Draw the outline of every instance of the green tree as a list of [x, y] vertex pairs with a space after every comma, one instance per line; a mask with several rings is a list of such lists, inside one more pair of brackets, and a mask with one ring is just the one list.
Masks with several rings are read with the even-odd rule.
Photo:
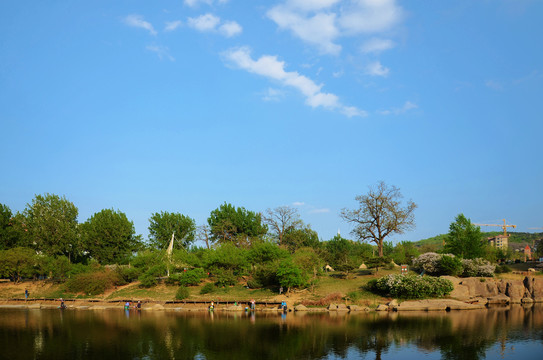
[[111, 209], [104, 209], [91, 216], [81, 227], [83, 245], [89, 256], [102, 264], [108, 264], [121, 263], [127, 260], [130, 255], [140, 247], [140, 237], [135, 235], [135, 230], [133, 222], [129, 221], [125, 213]]
[[28, 248], [17, 247], [6, 250], [0, 251], [0, 277], [8, 277], [13, 281], [17, 283], [24, 277], [29, 278], [37, 274], [38, 264], [38, 259], [34, 250]]
[[13, 247], [22, 245], [22, 241], [20, 234], [17, 230], [17, 221], [14, 217], [10, 209], [7, 205], [0, 204], [0, 250], [4, 249], [8, 249]]
[[378, 247], [379, 256], [383, 258], [383, 243], [387, 236], [394, 234], [401, 234], [408, 230], [414, 228], [414, 211], [418, 205], [409, 200], [404, 207], [401, 201], [403, 197], [398, 188], [394, 186], [389, 186], [381, 181], [374, 187], [370, 187], [368, 194], [355, 197], [359, 204], [358, 208], [353, 210], [343, 209], [340, 214], [344, 220], [354, 225], [353, 233], [359, 240], [374, 242]]
[[31, 204], [27, 204], [27, 206], [23, 213], [26, 219], [31, 241], [36, 250], [51, 256], [60, 255], [68, 256], [69, 259], [73, 259], [75, 255], [79, 254], [81, 249], [78, 234], [78, 221], [77, 223], [78, 210], [76, 206], [65, 198], [57, 195], [47, 193], [43, 195], [36, 195]]
[[482, 239], [482, 235], [479, 227], [472, 224], [470, 219], [466, 218], [463, 214], [459, 214], [450, 225], [448, 234], [446, 238], [444, 250], [446, 253], [450, 253], [465, 259], [484, 258], [487, 253], [487, 244]]
[[242, 207], [235, 207], [228, 203], [224, 203], [218, 208], [212, 211], [208, 220], [212, 239], [220, 243], [230, 242], [237, 246], [248, 246], [256, 239], [261, 239], [267, 232], [267, 226], [263, 224], [261, 214], [251, 211], [249, 211]]
[[325, 244], [326, 253], [326, 258], [328, 262], [335, 270], [339, 271], [348, 272], [358, 267], [362, 260], [353, 253], [354, 243], [350, 240], [344, 239], [338, 234]]
[[412, 265], [413, 259], [420, 255], [419, 250], [415, 246], [413, 242], [407, 241], [400, 241], [394, 248], [394, 249], [390, 255], [395, 263], [399, 265], [404, 264]]
[[288, 250], [292, 253], [297, 249], [303, 247], [321, 248], [321, 243], [317, 232], [311, 229], [310, 225], [306, 225], [300, 228], [292, 228], [287, 230], [284, 234], [282, 241], [282, 245], [286, 246]]
[[302, 270], [298, 266], [293, 263], [292, 259], [284, 259], [279, 265], [277, 272], [277, 277], [281, 286], [286, 287], [288, 293], [292, 287], [299, 287], [304, 285], [305, 281]]
[[149, 230], [149, 240], [152, 247], [159, 249], [165, 249], [169, 244], [173, 233], [175, 233], [174, 249], [184, 248], [188, 248], [190, 244], [194, 242], [196, 228], [195, 221], [189, 217], [179, 213], [159, 212], [153, 214], [149, 220], [150, 224], [148, 228]]

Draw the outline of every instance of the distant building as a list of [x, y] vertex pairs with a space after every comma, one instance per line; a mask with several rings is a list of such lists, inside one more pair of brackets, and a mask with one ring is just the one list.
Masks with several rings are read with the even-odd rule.
[[508, 249], [508, 240], [509, 236], [507, 235], [498, 235], [493, 237], [489, 237], [487, 240], [489, 245], [499, 249], [501, 249], [505, 251]]
[[525, 245], [527, 246], [524, 249], [525, 261], [532, 260], [532, 253], [531, 249], [529, 245]]

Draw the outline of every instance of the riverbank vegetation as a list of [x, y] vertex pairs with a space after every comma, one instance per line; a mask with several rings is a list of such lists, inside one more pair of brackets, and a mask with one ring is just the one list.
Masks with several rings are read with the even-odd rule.
[[[430, 252], [412, 242], [402, 241], [395, 244], [385, 240], [387, 234], [400, 233], [414, 226], [413, 212], [417, 205], [410, 201], [403, 207], [399, 189], [380, 183], [366, 195], [357, 197], [359, 209], [342, 211], [341, 217], [356, 225], [352, 233], [357, 242], [338, 235], [329, 240], [321, 239], [309, 224], [303, 223], [295, 207], [283, 206], [260, 213], [226, 203], [211, 212], [206, 224], [199, 225], [187, 215], [162, 211], [152, 214], [149, 219], [149, 237], [145, 240], [135, 233], [134, 225], [122, 211], [111, 209], [101, 210], [82, 223], [77, 221], [78, 209], [69, 199], [52, 194], [37, 195], [22, 212], [13, 214], [7, 206], [0, 204], [0, 276], [16, 283], [30, 279], [55, 284], [51, 294], [73, 297], [148, 295], [143, 297], [191, 298], [223, 296], [234, 298], [255, 296], [272, 297], [282, 293], [293, 294], [303, 292], [310, 301], [318, 301], [330, 294], [341, 293], [345, 298], [368, 301], [387, 292], [366, 285], [370, 280], [400, 272], [398, 264], [405, 264], [418, 274], [423, 273], [427, 276], [453, 275], [458, 276], [493, 276], [494, 272], [507, 272], [509, 268], [497, 265], [498, 261], [515, 260], [513, 256], [488, 246], [484, 234], [461, 213], [451, 224], [449, 233], [442, 238], [445, 245], [442, 250]], [[377, 208], [379, 215], [391, 221], [382, 228], [371, 229], [371, 216]], [[383, 230], [380, 236], [370, 237], [371, 231]]]

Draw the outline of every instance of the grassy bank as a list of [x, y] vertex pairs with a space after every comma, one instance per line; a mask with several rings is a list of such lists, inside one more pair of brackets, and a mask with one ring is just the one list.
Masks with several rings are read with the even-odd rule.
[[[354, 271], [347, 276], [339, 272], [332, 272], [319, 277], [315, 285], [303, 290], [293, 290], [288, 294], [279, 294], [276, 289], [248, 289], [243, 282], [233, 286], [220, 288], [214, 287], [211, 293], [201, 294], [202, 289], [210, 282], [204, 282], [197, 286], [188, 286], [189, 294], [188, 300], [246, 301], [253, 298], [258, 301], [275, 301], [287, 300], [293, 303], [300, 303], [306, 301], [317, 302], [333, 294], [343, 302], [347, 303], [373, 307], [390, 299], [379, 296], [365, 290], [365, 286], [370, 280], [390, 274], [397, 274], [400, 270], [395, 269], [391, 270], [380, 270], [376, 272], [365, 270]], [[154, 287], [144, 288], [137, 282], [109, 289], [103, 294], [91, 296], [67, 292], [64, 284], [60, 284], [42, 280], [43, 281], [24, 281], [17, 284], [8, 281], [0, 282], [0, 299], [24, 298], [24, 292], [27, 288], [31, 298], [50, 298], [114, 300], [126, 299], [167, 301], [174, 300], [178, 286], [161, 283]], [[525, 275], [512, 273], [496, 275], [496, 278], [511, 279], [523, 279]], [[520, 268], [513, 267], [514, 271], [525, 270]], [[534, 276], [543, 276], [539, 273]]]

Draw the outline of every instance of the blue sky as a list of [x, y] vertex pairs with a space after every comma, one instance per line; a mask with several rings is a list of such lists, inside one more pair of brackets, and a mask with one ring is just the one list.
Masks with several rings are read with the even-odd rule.
[[502, 0], [488, 1], [298, 0], [259, 1], [224, 0], [98, 1], [1, 1], [0, 6], [0, 134], [1, 152], [0, 202], [21, 212], [36, 194], [51, 193], [64, 195], [78, 207], [80, 223], [104, 208], [121, 209], [135, 224], [137, 232], [147, 236], [148, 218], [157, 211], [181, 212], [204, 224], [210, 212], [225, 201], [257, 212], [283, 205], [296, 206], [302, 218], [327, 241], [339, 230], [346, 237], [351, 229], [339, 217], [340, 210], [357, 206], [353, 198], [381, 180], [398, 187], [406, 198], [417, 202], [416, 229], [392, 240], [416, 240], [448, 232], [448, 226], [461, 211], [475, 222], [498, 223], [504, 218], [522, 231], [543, 226], [543, 147], [543, 45], [543, 1]]

